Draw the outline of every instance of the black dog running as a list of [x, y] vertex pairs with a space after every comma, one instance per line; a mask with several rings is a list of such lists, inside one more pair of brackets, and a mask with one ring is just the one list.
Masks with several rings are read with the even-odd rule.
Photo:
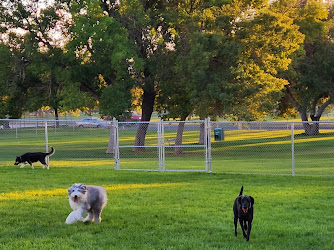
[[[243, 187], [242, 185], [239, 196], [235, 199], [233, 207], [234, 217], [235, 232], [235, 236], [237, 236], [237, 223], [239, 218], [240, 225], [243, 233], [243, 235], [248, 242], [249, 240], [250, 234], [251, 232], [252, 224], [254, 209], [254, 201], [253, 197], [245, 195], [241, 195], [243, 194]], [[247, 229], [247, 233], [246, 235], [246, 231]]]

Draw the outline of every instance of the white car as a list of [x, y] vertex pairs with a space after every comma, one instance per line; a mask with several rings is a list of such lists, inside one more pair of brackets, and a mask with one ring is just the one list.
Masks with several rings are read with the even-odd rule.
[[109, 125], [105, 122], [102, 122], [96, 119], [90, 118], [84, 118], [76, 122], [76, 127], [84, 128], [82, 127], [91, 128], [95, 128], [106, 127]]

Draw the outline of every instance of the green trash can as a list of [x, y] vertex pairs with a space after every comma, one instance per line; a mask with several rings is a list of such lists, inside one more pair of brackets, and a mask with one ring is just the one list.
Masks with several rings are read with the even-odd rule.
[[224, 132], [222, 128], [214, 128], [214, 141], [220, 141], [224, 140]]

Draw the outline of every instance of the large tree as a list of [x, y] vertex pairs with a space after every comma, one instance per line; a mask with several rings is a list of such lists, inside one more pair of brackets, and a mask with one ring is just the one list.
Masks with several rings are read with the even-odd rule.
[[[24, 63], [22, 62], [22, 58], [17, 50], [12, 50], [10, 46], [1, 42], [0, 43], [0, 59], [1, 57], [0, 66], [0, 118], [5, 118], [8, 116], [16, 118], [22, 111], [22, 107], [17, 99], [21, 99], [21, 101], [24, 101], [24, 95], [19, 91], [17, 91], [16, 84], [22, 82], [23, 74], [22, 68], [24, 67]], [[16, 103], [15, 107], [16, 111], [14, 112], [9, 112], [9, 107], [14, 104]], [[8, 39], [12, 40], [11, 35]]]
[[232, 3], [212, 10], [216, 17], [212, 19], [213, 24], [196, 35], [192, 41], [192, 47], [189, 60], [191, 80], [191, 94], [195, 104], [196, 111], [200, 112], [213, 113], [220, 116], [226, 116], [238, 120], [252, 120], [261, 118], [271, 112], [276, 106], [286, 81], [278, 77], [278, 71], [287, 70], [291, 61], [290, 57], [299, 47], [303, 40], [303, 36], [298, 30], [298, 26], [293, 23], [292, 19], [269, 9], [266, 1], [250, 2], [243, 2], [233, 1]]
[[14, 60], [12, 69], [8, 76], [11, 82], [12, 90], [6, 98], [7, 106], [7, 115], [13, 118], [20, 118], [23, 111], [34, 111], [45, 105], [51, 106], [55, 111], [56, 119], [57, 117], [59, 105], [58, 98], [58, 94], [62, 87], [62, 82], [57, 80], [56, 71], [61, 72], [63, 57], [63, 50], [62, 52], [63, 40], [57, 39], [57, 34], [63, 39], [64, 17], [61, 11], [61, 6], [56, 0], [53, 6], [40, 5], [40, 1], [7, 1], [5, 0], [1, 2], [1, 10], [0, 19], [2, 23], [1, 30], [1, 39], [6, 46], [9, 46]]
[[99, 106], [101, 114], [115, 117], [120, 120], [125, 111], [131, 110], [131, 90], [134, 86], [135, 80], [135, 72], [141, 69], [141, 61], [136, 54], [136, 49], [133, 43], [129, 40], [127, 32], [118, 21], [108, 16], [100, 6], [100, 1], [73, 1], [70, 6], [70, 10], [72, 14], [72, 20], [73, 24], [70, 29], [71, 39], [66, 47], [67, 51], [72, 60], [70, 68], [71, 81], [76, 83], [77, 92], [84, 92], [89, 94], [101, 104]]
[[[166, 71], [160, 81], [161, 91], [159, 98], [163, 98], [160, 106], [171, 110], [180, 109], [176, 112], [170, 112], [174, 117], [182, 114], [182, 110], [186, 113], [194, 111], [203, 118], [209, 115], [227, 116], [240, 120], [259, 119], [271, 112], [276, 106], [281, 95], [281, 91], [288, 82], [278, 76], [278, 72], [287, 70], [290, 63], [292, 54], [298, 49], [303, 41], [304, 35], [298, 31], [299, 27], [294, 23], [292, 19], [270, 9], [266, 1], [234, 1], [230, 3], [222, 2], [218, 4], [209, 1], [205, 3], [199, 3], [184, 14], [181, 10], [177, 17], [181, 20], [175, 21], [176, 38], [175, 51], [169, 54], [161, 65], [171, 64], [171, 73], [161, 67], [160, 72]], [[187, 17], [192, 22], [186, 23]]]
[[289, 82], [285, 89], [285, 96], [281, 101], [281, 110], [284, 114], [290, 110], [289, 107], [295, 108], [298, 112], [301, 118], [306, 134], [310, 135], [319, 133], [319, 123], [308, 123], [309, 119], [312, 121], [319, 121], [326, 107], [334, 102], [334, 64], [333, 21], [333, 17], [330, 13], [327, 5], [314, 1], [309, 0], [307, 1], [279, 1], [272, 6], [278, 11], [293, 18], [295, 23], [300, 27], [300, 31], [305, 35], [305, 40], [302, 48], [297, 52], [291, 65], [288, 71], [282, 74]]
[[[298, 30], [302, 30], [306, 37], [314, 37], [315, 29], [308, 29], [307, 22], [321, 24], [321, 14], [315, 1], [276, 1], [269, 6], [266, 0], [251, 1], [223, 0], [203, 1], [199, 0], [165, 1], [125, 0], [120, 1], [100, 0], [79, 0], [53, 1], [54, 5], [40, 10], [38, 5], [39, 1], [7, 1], [2, 2], [4, 9], [0, 15], [6, 31], [19, 27], [27, 33], [20, 46], [11, 47], [25, 60], [21, 60], [21, 67], [24, 71], [25, 81], [23, 86], [26, 90], [35, 88], [30, 97], [36, 92], [41, 100], [37, 101], [31, 98], [31, 103], [47, 103], [57, 109], [62, 106], [74, 108], [89, 100], [99, 101], [102, 114], [118, 117], [131, 108], [131, 91], [134, 87], [142, 89], [142, 120], [149, 123], [154, 107], [169, 111], [169, 115], [182, 121], [193, 111], [202, 118], [210, 115], [228, 116], [238, 120], [259, 119], [275, 108], [284, 88], [289, 82], [278, 77], [278, 73], [286, 71], [291, 61], [291, 54], [295, 52], [305, 37]], [[137, 133], [135, 150], [143, 150], [148, 123], [141, 123]], [[318, 44], [323, 49], [332, 47], [329, 42], [322, 46], [326, 40], [322, 39]], [[302, 77], [298, 77], [297, 84], [289, 85], [288, 91], [302, 82]], [[54, 39], [59, 29], [63, 43]], [[295, 70], [303, 65], [302, 61], [295, 60]], [[177, 135], [182, 144], [182, 126]], [[313, 13], [317, 22], [312, 22], [311, 10], [318, 10]], [[314, 70], [313, 64], [307, 69]]]
[[[239, 120], [259, 119], [268, 114], [276, 107], [284, 86], [288, 82], [276, 76], [278, 71], [287, 70], [291, 54], [298, 49], [303, 40], [303, 36], [298, 30], [298, 26], [294, 24], [292, 19], [283, 15], [270, 10], [267, 1], [230, 1], [210, 1], [204, 2], [196, 1], [184, 2], [174, 9], [174, 21], [175, 35], [173, 51], [163, 54], [157, 64], [161, 67], [158, 69], [159, 83], [158, 108], [163, 111], [168, 111], [166, 117], [178, 118], [183, 122], [189, 113], [194, 112], [202, 118], [209, 116], [227, 116]], [[182, 127], [184, 123], [180, 122], [175, 145], [182, 144]], [[182, 150], [176, 147], [176, 153]]]

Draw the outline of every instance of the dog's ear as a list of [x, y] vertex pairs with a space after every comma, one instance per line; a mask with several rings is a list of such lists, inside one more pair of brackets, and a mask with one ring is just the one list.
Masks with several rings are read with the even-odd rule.
[[253, 204], [254, 206], [254, 199], [251, 195], [250, 197], [252, 206]]
[[241, 198], [243, 197], [240, 196], [236, 198], [238, 199], [237, 200], [240, 205], [241, 203]]
[[68, 195], [70, 195], [72, 191], [73, 185], [69, 188], [68, 189]]

